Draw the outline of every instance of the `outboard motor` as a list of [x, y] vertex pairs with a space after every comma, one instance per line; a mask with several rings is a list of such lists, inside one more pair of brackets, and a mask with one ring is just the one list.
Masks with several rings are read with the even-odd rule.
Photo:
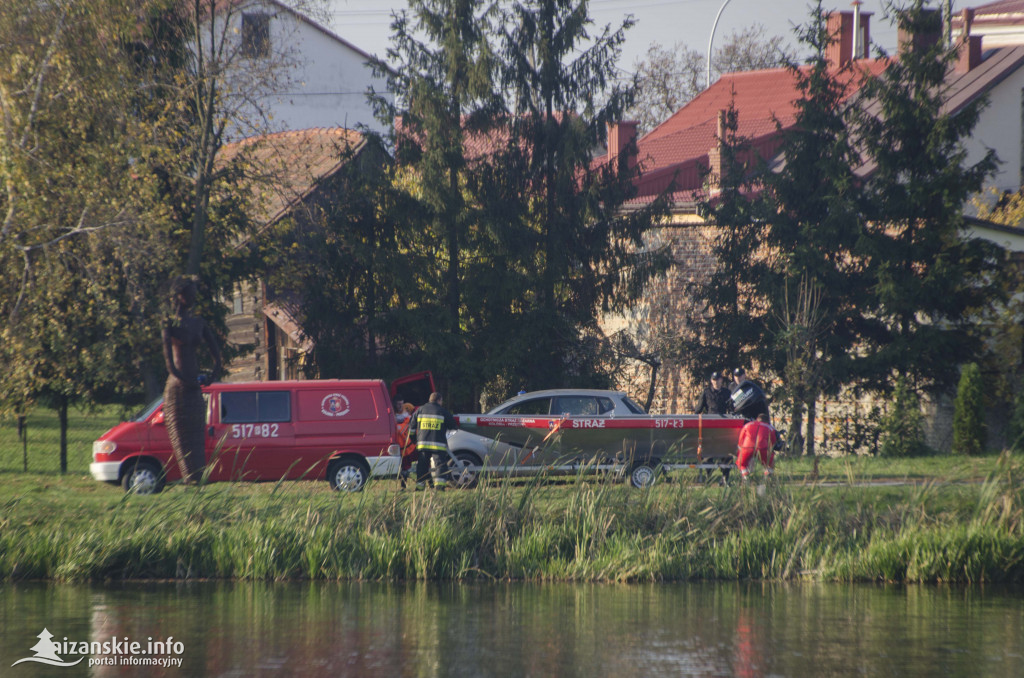
[[740, 383], [731, 396], [733, 411], [747, 419], [753, 419], [763, 412], [770, 417], [766, 395], [760, 387], [752, 381], [747, 380]]

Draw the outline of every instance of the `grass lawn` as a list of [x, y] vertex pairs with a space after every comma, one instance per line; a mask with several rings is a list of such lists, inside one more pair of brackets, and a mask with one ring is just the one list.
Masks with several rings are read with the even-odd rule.
[[[60, 430], [56, 411], [38, 408], [26, 417], [26, 440], [19, 439], [16, 418], [9, 416], [0, 418], [0, 472], [23, 471], [27, 466], [28, 472], [59, 473]], [[89, 412], [73, 409], [69, 410], [67, 439], [68, 473], [88, 473], [88, 467], [92, 460], [92, 443], [104, 432], [124, 419], [121, 408], [117, 406], [105, 406]]]

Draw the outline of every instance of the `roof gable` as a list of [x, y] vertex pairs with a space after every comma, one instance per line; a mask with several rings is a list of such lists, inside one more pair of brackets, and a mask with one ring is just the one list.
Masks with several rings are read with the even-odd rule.
[[338, 172], [347, 162], [365, 147], [366, 139], [360, 132], [343, 128], [315, 128], [252, 137], [222, 146], [217, 162], [224, 165], [241, 158], [247, 165], [251, 174], [268, 180], [268, 190], [260, 191], [255, 200], [261, 221], [265, 224], [273, 223], [281, 218], [313, 192], [322, 181]]

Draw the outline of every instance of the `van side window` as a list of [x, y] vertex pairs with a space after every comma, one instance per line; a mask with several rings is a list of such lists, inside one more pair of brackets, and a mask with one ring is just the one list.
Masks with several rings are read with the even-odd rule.
[[271, 391], [269, 392], [222, 392], [220, 402], [222, 423], [256, 423], [285, 422], [290, 421], [290, 393], [286, 391]]

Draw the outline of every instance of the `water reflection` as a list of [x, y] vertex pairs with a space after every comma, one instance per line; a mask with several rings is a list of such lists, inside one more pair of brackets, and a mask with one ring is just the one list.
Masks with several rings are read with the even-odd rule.
[[[1004, 589], [712, 583], [650, 586], [497, 584], [493, 585], [317, 583], [261, 584], [237, 583], [169, 584], [142, 583], [108, 587], [67, 586], [35, 584], [0, 587], [0, 674], [18, 677], [53, 676], [361, 676], [414, 677], [457, 676], [590, 676], [679, 675], [725, 676], [881, 675], [1018, 676], [1024, 663], [1024, 591]], [[114, 638], [146, 643], [171, 638], [183, 648], [180, 667], [87, 665], [104, 655], [89, 654], [77, 667], [56, 668], [29, 662], [12, 667], [13, 662], [30, 656], [44, 626], [57, 640], [104, 642]], [[84, 655], [67, 653], [63, 658], [73, 661]]]

